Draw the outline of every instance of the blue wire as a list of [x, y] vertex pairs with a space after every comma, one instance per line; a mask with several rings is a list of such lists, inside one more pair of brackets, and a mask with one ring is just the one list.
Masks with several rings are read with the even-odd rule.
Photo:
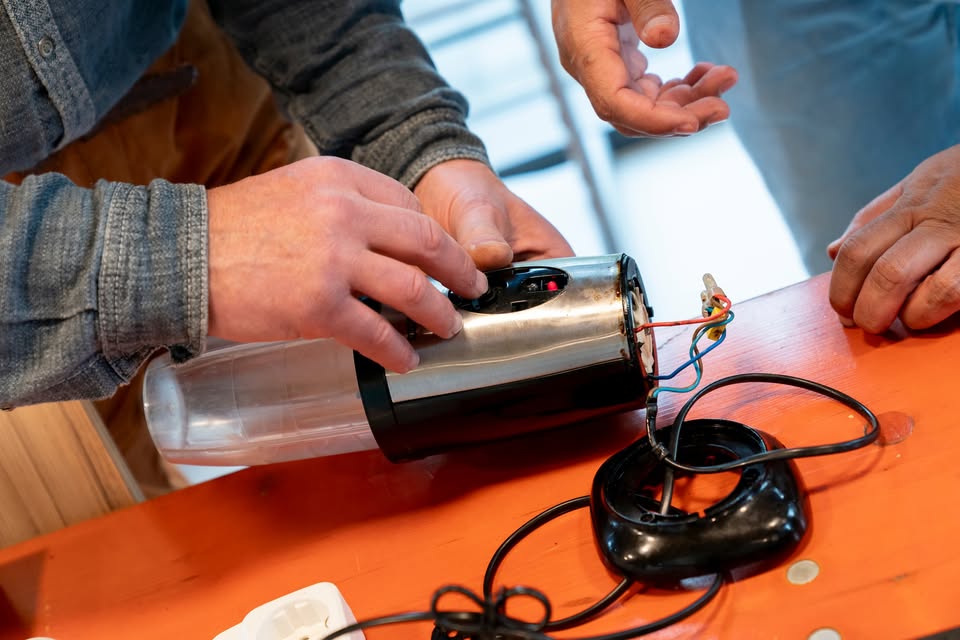
[[692, 353], [692, 348], [691, 351], [691, 358], [668, 375], [653, 376], [655, 380], [668, 380], [674, 378], [683, 370], [692, 365], [717, 347], [726, 338], [726, 331], [724, 331], [718, 340], [697, 355]]
[[726, 333], [725, 331], [716, 342], [698, 355], [694, 355], [688, 363], [682, 366], [681, 369], [688, 367], [692, 364], [696, 373], [694, 381], [689, 385], [685, 387], [658, 387], [652, 392], [653, 397], [656, 397], [662, 392], [686, 393], [691, 391], [697, 387], [701, 381], [702, 377], [702, 373], [701, 358], [722, 342]]
[[733, 312], [728, 312], [728, 316], [724, 321], [701, 326], [697, 329], [700, 334], [691, 346], [689, 353], [690, 353], [691, 359], [681, 365], [669, 375], [655, 376], [654, 380], [665, 380], [673, 378], [677, 375], [684, 369], [690, 366], [705, 355], [714, 349], [722, 342], [726, 335], [726, 331], [722, 332], [720, 338], [712, 345], [697, 355], [693, 349], [698, 344], [700, 339], [709, 329], [717, 327], [722, 327], [730, 323], [734, 317]]
[[692, 365], [696, 373], [695, 380], [689, 385], [685, 387], [658, 387], [651, 391], [651, 398], [655, 398], [662, 392], [686, 393], [696, 388], [702, 380], [702, 373], [701, 358], [717, 347], [726, 337], [725, 329], [714, 344], [698, 354], [695, 350], [696, 346], [709, 329], [726, 326], [736, 317], [732, 311], [728, 311], [725, 319], [721, 322], [702, 325], [697, 331], [701, 334], [695, 337], [689, 351], [690, 359], [668, 376], [658, 376], [653, 379], [657, 380], [673, 378], [684, 369]]

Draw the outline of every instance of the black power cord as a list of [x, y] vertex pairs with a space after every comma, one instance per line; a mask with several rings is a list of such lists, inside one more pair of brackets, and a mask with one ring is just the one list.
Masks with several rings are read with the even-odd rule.
[[[734, 375], [716, 381], [702, 388], [683, 405], [674, 421], [668, 448], [656, 439], [656, 400], [647, 403], [647, 438], [658, 457], [667, 467], [664, 476], [661, 507], [665, 514], [669, 509], [672, 496], [675, 470], [691, 473], [717, 473], [739, 469], [750, 465], [796, 458], [826, 455], [852, 451], [874, 442], [880, 434], [879, 423], [872, 411], [859, 401], [837, 390], [809, 380], [780, 374], [752, 373]], [[864, 417], [869, 425], [862, 437], [832, 444], [774, 450], [708, 466], [694, 466], [681, 463], [675, 459], [685, 418], [696, 402], [708, 393], [723, 387], [741, 383], [773, 383], [801, 388], [835, 400], [849, 407]], [[516, 545], [541, 526], [567, 513], [590, 506], [590, 496], [581, 496], [556, 505], [535, 516], [511, 534], [493, 554], [484, 575], [482, 597], [463, 587], [454, 585], [442, 587], [434, 593], [429, 610], [372, 618], [349, 625], [326, 636], [323, 640], [333, 640], [366, 628], [403, 623], [433, 621], [436, 629], [435, 638], [482, 640], [553, 640], [546, 632], [575, 627], [596, 617], [623, 595], [634, 583], [626, 577], [609, 593], [592, 605], [577, 613], [558, 620], [551, 620], [552, 608], [548, 597], [539, 590], [522, 586], [492, 591], [497, 571], [507, 555]], [[644, 625], [612, 633], [564, 640], [629, 640], [669, 627], [697, 612], [714, 598], [728, 577], [717, 573], [710, 587], [694, 601], [675, 613]], [[518, 620], [507, 615], [506, 606], [509, 599], [525, 597], [537, 601], [543, 608], [543, 618], [534, 622]], [[476, 611], [449, 611], [438, 608], [440, 601], [451, 592], [463, 596], [478, 606]]]
[[[569, 512], [588, 507], [590, 503], [590, 496], [583, 496], [563, 502], [548, 509], [534, 517], [511, 534], [498, 548], [488, 564], [483, 581], [483, 592], [486, 600], [490, 602], [497, 571], [508, 553], [520, 542], [537, 529], [549, 522]], [[704, 606], [716, 595], [723, 581], [722, 577], [718, 575], [712, 585], [702, 596], [686, 607], [676, 613], [656, 621], [630, 629], [615, 633], [579, 639], [580, 640], [624, 640], [641, 636], [665, 628], [690, 616]], [[578, 626], [594, 618], [605, 610], [624, 594], [634, 582], [628, 578], [624, 578], [614, 589], [596, 603], [577, 613], [562, 619], [548, 622], [542, 626], [542, 631], [554, 631]]]
[[[515, 587], [501, 590], [494, 595], [493, 589], [496, 573], [509, 551], [541, 526], [565, 514], [589, 506], [589, 496], [581, 496], [556, 505], [535, 516], [511, 534], [494, 553], [485, 572], [482, 598], [466, 588], [453, 585], [443, 587], [434, 593], [429, 611], [406, 613], [365, 620], [347, 626], [327, 636], [322, 640], [334, 640], [355, 631], [371, 627], [410, 622], [433, 621], [442, 632], [441, 638], [467, 638], [475, 640], [555, 640], [544, 632], [575, 627], [597, 616], [626, 592], [633, 582], [626, 578], [598, 602], [575, 614], [556, 621], [550, 621], [552, 609], [548, 598], [539, 590], [526, 587]], [[725, 580], [723, 576], [718, 574], [709, 588], [690, 604], [673, 614], [646, 624], [614, 633], [565, 640], [628, 640], [666, 628], [696, 613], [716, 596]], [[506, 615], [506, 605], [511, 598], [527, 597], [537, 601], [543, 608], [544, 614], [540, 621], [533, 622], [522, 621]], [[446, 611], [438, 608], [439, 601], [449, 593], [457, 593], [467, 598], [477, 605], [478, 611]]]
[[[590, 496], [582, 496], [564, 502], [554, 506], [537, 515], [510, 535], [494, 553], [486, 569], [483, 582], [483, 595], [488, 601], [492, 596], [496, 573], [509, 552], [520, 542], [544, 524], [572, 511], [588, 507], [590, 503]], [[628, 590], [634, 581], [625, 578], [610, 592], [600, 600], [586, 609], [568, 617], [545, 624], [543, 630], [560, 630], [579, 625], [600, 614]]]
[[[831, 387], [805, 379], [782, 374], [750, 373], [733, 375], [710, 383], [695, 393], [681, 408], [674, 420], [669, 447], [665, 447], [657, 440], [655, 427], [657, 411], [656, 402], [648, 402], [646, 420], [648, 441], [662, 462], [669, 467], [665, 470], [661, 503], [661, 513], [667, 514], [672, 499], [675, 470], [696, 474], [719, 473], [738, 469], [754, 464], [806, 457], [829, 455], [853, 451], [874, 442], [880, 434], [879, 421], [871, 410], [858, 400]], [[703, 396], [722, 387], [746, 383], [773, 383], [805, 389], [840, 402], [865, 418], [869, 426], [863, 436], [838, 443], [803, 447], [779, 449], [709, 466], [693, 466], [680, 463], [675, 458], [679, 445], [681, 429], [688, 413]]]

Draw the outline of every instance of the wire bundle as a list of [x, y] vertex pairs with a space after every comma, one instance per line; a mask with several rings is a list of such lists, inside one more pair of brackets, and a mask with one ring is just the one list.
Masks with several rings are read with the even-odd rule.
[[[365, 628], [411, 622], [433, 621], [435, 625], [432, 640], [556, 640], [546, 633], [578, 626], [598, 616], [620, 598], [635, 583], [626, 577], [610, 592], [594, 604], [579, 612], [559, 620], [551, 620], [552, 608], [548, 597], [538, 589], [520, 586], [493, 591], [497, 571], [509, 552], [526, 537], [545, 524], [565, 514], [589, 506], [589, 496], [582, 496], [558, 504], [535, 516], [510, 535], [493, 554], [485, 572], [482, 597], [463, 587], [456, 585], [445, 586], [434, 592], [429, 611], [407, 613], [368, 619], [345, 627], [327, 636], [322, 640], [333, 640]], [[695, 600], [676, 613], [643, 625], [612, 633], [563, 640], [629, 640], [666, 628], [681, 621], [700, 610], [716, 596], [725, 580], [718, 574], [709, 588]], [[531, 598], [543, 607], [543, 616], [537, 621], [524, 621], [507, 614], [506, 609], [510, 599]], [[476, 606], [476, 611], [444, 610], [439, 607], [440, 600], [452, 592], [464, 596]]]
[[[659, 381], [673, 379], [683, 371], [692, 366], [695, 372], [695, 380], [685, 387], [669, 387], [655, 386], [648, 394], [648, 406], [662, 392], [686, 393], [697, 387], [702, 379], [703, 369], [702, 358], [721, 344], [726, 337], [726, 326], [734, 320], [735, 316], [732, 310], [732, 303], [710, 275], [706, 274], [704, 278], [706, 289], [701, 293], [702, 303], [702, 317], [679, 321], [651, 322], [640, 325], [634, 330], [637, 334], [656, 327], [699, 325], [693, 333], [689, 350], [689, 359], [668, 375], [653, 376], [652, 380]], [[701, 352], [699, 348], [699, 342], [706, 335], [715, 342]]]

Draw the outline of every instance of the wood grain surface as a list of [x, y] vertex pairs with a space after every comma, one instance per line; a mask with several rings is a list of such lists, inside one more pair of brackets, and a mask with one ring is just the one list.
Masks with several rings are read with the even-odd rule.
[[0, 548], [142, 501], [143, 496], [91, 403], [74, 401], [36, 405], [0, 412]]

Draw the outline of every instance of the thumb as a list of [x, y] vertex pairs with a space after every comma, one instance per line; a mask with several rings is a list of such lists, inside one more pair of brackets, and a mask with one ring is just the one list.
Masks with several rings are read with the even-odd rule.
[[679, 17], [671, 0], [623, 0], [638, 35], [646, 45], [656, 48], [664, 48], [674, 43], [679, 35]]
[[513, 259], [513, 250], [506, 237], [508, 229], [504, 228], [509, 224], [507, 215], [490, 204], [475, 203], [463, 210], [459, 216], [453, 230], [453, 236], [467, 251], [473, 259], [478, 269], [485, 270], [507, 266]]

